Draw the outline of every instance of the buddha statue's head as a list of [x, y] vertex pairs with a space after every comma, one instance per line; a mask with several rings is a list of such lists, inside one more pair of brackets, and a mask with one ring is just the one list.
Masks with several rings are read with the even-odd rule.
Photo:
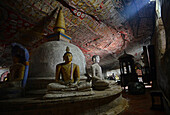
[[73, 57], [71, 52], [69, 52], [70, 50], [68, 46], [66, 49], [66, 53], [64, 54], [63, 59], [65, 62], [66, 63], [71, 63], [72, 59], [72, 57]]
[[12, 57], [13, 63], [16, 64], [14, 63], [19, 63], [20, 59], [19, 56], [16, 55]]
[[100, 57], [98, 55], [94, 55], [92, 58], [92, 61], [95, 63], [99, 63], [100, 61]]

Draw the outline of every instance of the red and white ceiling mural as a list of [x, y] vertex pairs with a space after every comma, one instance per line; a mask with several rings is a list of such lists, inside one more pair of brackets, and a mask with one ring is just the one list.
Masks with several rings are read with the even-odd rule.
[[[106, 67], [114, 68], [114, 64], [118, 56], [120, 56], [125, 49], [129, 52], [133, 52], [134, 56], [140, 56], [142, 46], [148, 44], [151, 38], [153, 33], [154, 23], [154, 3], [150, 2], [150, 0], [6, 0], [4, 1], [0, 1], [0, 60], [0, 66], [9, 66], [11, 62], [10, 51], [10, 44], [20, 38], [21, 32], [27, 31], [35, 27], [40, 27], [34, 31], [42, 32], [42, 37], [36, 39], [32, 38], [27, 38], [25, 42], [29, 42], [29, 45], [25, 45], [30, 51], [48, 40], [45, 36], [53, 32], [53, 28], [58, 11], [58, 9], [54, 14], [51, 18], [50, 15], [56, 8], [62, 7], [65, 18], [66, 26], [66, 34], [72, 37], [71, 43], [79, 47], [82, 51], [86, 57], [87, 65], [91, 65], [91, 57], [94, 55], [99, 55], [101, 58], [101, 66]], [[41, 21], [46, 18], [46, 22]], [[49, 22], [46, 24], [44, 23]]]

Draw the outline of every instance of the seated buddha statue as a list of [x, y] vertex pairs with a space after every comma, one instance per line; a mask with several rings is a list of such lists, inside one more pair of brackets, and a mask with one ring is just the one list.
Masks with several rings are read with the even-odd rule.
[[49, 91], [73, 91], [77, 90], [75, 91], [83, 90], [89, 88], [91, 88], [91, 84], [87, 82], [80, 82], [80, 73], [79, 66], [73, 63], [72, 64], [72, 60], [73, 56], [71, 52], [69, 52], [69, 47], [66, 48], [66, 53], [64, 54], [63, 59], [66, 62], [58, 64], [56, 67], [56, 72], [55, 81], [56, 81], [55, 83], [51, 83], [47, 85], [48, 92]]
[[20, 56], [15, 55], [15, 56], [12, 57], [13, 61], [13, 63], [10, 67], [10, 69], [9, 67], [10, 72], [7, 76], [7, 82], [5, 82], [1, 84], [0, 83], [0, 88], [7, 88], [14, 87], [19, 88], [23, 87], [20, 85], [22, 85], [22, 81], [24, 77], [25, 65], [21, 63], [20, 62]]
[[92, 83], [93, 89], [99, 90], [103, 90], [108, 88], [112, 85], [116, 83], [115, 81], [105, 80], [102, 74], [102, 70], [99, 64], [100, 60], [100, 57], [98, 55], [94, 55], [92, 58], [93, 64], [91, 65], [92, 75]]
[[100, 57], [98, 55], [94, 55], [92, 58], [93, 63], [91, 67], [92, 69], [92, 77], [98, 77], [98, 79], [102, 79], [103, 81], [104, 78], [102, 74], [102, 70], [99, 64], [100, 60]]

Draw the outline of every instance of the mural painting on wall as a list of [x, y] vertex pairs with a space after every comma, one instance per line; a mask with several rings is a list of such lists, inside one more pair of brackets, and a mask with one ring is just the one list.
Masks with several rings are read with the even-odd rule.
[[[130, 38], [126, 37], [129, 35], [129, 31], [123, 28], [120, 29], [121, 23], [125, 23], [125, 19], [118, 14], [116, 7], [122, 8], [121, 0], [71, 0], [67, 1], [63, 0], [64, 1], [58, 0], [21, 0], [17, 0], [15, 1], [5, 2], [9, 7], [9, 9], [0, 8], [0, 9], [7, 10], [8, 14], [5, 19], [5, 23], [1, 24], [4, 28], [5, 34], [2, 39], [11, 39], [16, 36], [17, 31], [20, 29], [25, 29], [33, 27], [36, 24], [45, 16], [49, 15], [56, 7], [63, 7], [63, 12], [65, 17], [66, 27], [66, 33], [72, 37], [72, 43], [78, 46], [83, 52], [86, 56], [86, 61], [92, 62], [90, 56], [95, 55], [100, 55], [104, 52], [107, 52], [111, 54], [121, 49], [126, 47], [126, 43]], [[53, 27], [57, 13], [56, 14], [51, 22], [44, 30], [47, 35], [53, 32]], [[35, 43], [33, 47], [35, 48], [48, 40], [44, 38]], [[123, 32], [125, 36], [123, 39], [117, 32]], [[110, 19], [114, 20], [112, 22], [106, 21]], [[121, 18], [121, 20], [117, 21], [118, 18]], [[87, 36], [83, 36], [85, 32]], [[115, 14], [111, 13], [115, 11]], [[10, 10], [10, 8], [14, 11]], [[101, 57], [102, 60], [102, 55]]]

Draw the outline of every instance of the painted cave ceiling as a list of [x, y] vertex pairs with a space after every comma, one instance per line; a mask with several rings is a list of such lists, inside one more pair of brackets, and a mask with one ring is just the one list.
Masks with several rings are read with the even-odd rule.
[[[54, 16], [50, 17], [50, 14], [57, 8], [62, 7], [65, 18], [66, 28], [66, 34], [72, 37], [71, 43], [77, 46], [81, 49], [84, 54], [86, 58], [87, 66], [91, 65], [91, 57], [94, 55], [99, 55], [101, 59], [100, 65], [104, 68], [108, 68], [112, 69], [118, 65], [118, 57], [122, 54], [125, 49], [127, 53], [134, 55], [136, 60], [140, 60], [140, 56], [142, 52], [142, 47], [149, 44], [151, 40], [153, 34], [154, 26], [154, 16], [155, 2], [148, 0], [0, 0], [0, 66], [9, 66], [11, 63], [10, 48], [12, 43], [18, 40], [21, 41], [25, 41], [25, 44], [23, 44], [30, 52], [45, 42], [48, 42], [47, 36], [51, 33], [53, 33], [53, 27], [58, 11], [55, 12]], [[29, 36], [29, 38], [25, 36], [26, 39], [24, 39], [23, 33], [34, 28], [36, 35], [39, 34], [42, 36], [41, 37]], [[36, 29], [33, 27], [39, 27]]]

